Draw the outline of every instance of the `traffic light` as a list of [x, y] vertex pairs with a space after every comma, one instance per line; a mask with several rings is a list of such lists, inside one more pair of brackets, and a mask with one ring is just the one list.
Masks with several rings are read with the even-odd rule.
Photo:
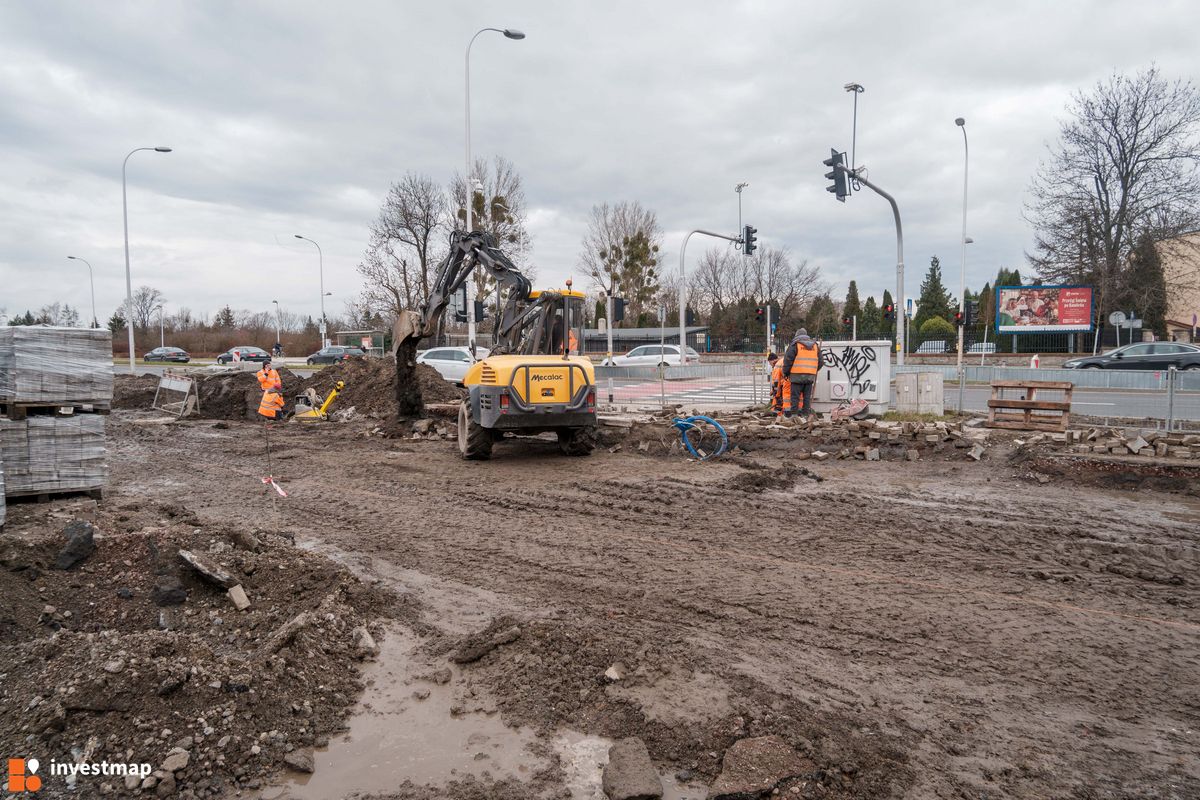
[[847, 178], [844, 166], [846, 155], [831, 148], [831, 157], [823, 161], [824, 166], [831, 167], [831, 171], [825, 174], [825, 178], [833, 182], [827, 189], [829, 193], [834, 193], [839, 201], [844, 202], [848, 192]]
[[622, 322], [625, 316], [625, 304], [626, 302], [624, 298], [615, 297], [612, 299], [613, 305], [613, 322]]
[[842, 318], [842, 325], [847, 328], [852, 327], [853, 322], [851, 316], [846, 316]]
[[486, 312], [485, 303], [481, 300], [474, 300], [474, 319], [476, 323], [482, 322], [486, 317]]
[[755, 312], [755, 319], [759, 322], [763, 322], [765, 315], [765, 311], [763, 307], [756, 307]]
[[883, 315], [883, 319], [886, 321], [892, 321], [895, 317], [894, 304], [885, 304], [882, 309]]
[[747, 256], [752, 255], [757, 248], [757, 229], [749, 225], [745, 225], [743, 232], [743, 253]]
[[687, 307], [685, 311], [685, 326], [692, 326], [696, 324], [696, 318], [695, 313], [691, 307]]
[[963, 311], [959, 310], [954, 313], [954, 325], [957, 327], [962, 327], [964, 324], [964, 315]]
[[979, 301], [973, 300], [967, 300], [965, 311], [964, 326], [969, 328], [974, 326], [979, 316]]

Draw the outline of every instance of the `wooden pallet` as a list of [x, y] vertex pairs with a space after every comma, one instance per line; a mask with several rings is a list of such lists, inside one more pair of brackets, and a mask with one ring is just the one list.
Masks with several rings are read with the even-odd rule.
[[[1061, 432], [1066, 430], [1069, 424], [1073, 387], [1071, 382], [1006, 380], [991, 382], [992, 396], [988, 403], [989, 415], [986, 426], [990, 428], [1037, 431]], [[1037, 400], [1037, 391], [1052, 391], [1065, 393], [1062, 400]], [[1021, 395], [1017, 397], [1006, 396], [1006, 392]]]
[[74, 489], [54, 491], [47, 491], [35, 490], [6, 492], [6, 500], [10, 502], [14, 500], [28, 500], [39, 503], [45, 503], [55, 499], [85, 495], [99, 502], [103, 497], [103, 488], [92, 488], [90, 489]]
[[22, 420], [31, 415], [43, 415], [60, 414], [62, 409], [70, 409], [70, 415], [78, 413], [92, 413], [106, 415], [111, 413], [111, 404], [66, 402], [54, 403], [0, 403], [0, 415], [14, 421]]

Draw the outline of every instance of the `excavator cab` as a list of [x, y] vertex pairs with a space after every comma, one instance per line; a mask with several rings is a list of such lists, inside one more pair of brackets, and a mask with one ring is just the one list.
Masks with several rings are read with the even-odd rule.
[[509, 347], [502, 344], [468, 370], [463, 383], [469, 394], [459, 413], [459, 446], [464, 457], [474, 459], [489, 458], [492, 444], [506, 433], [530, 434], [555, 431], [562, 451], [569, 455], [588, 455], [595, 446], [596, 400], [594, 369], [591, 361], [579, 354], [582, 332], [584, 293], [569, 290], [531, 291], [522, 308], [516, 310], [524, 324], [509, 337]]

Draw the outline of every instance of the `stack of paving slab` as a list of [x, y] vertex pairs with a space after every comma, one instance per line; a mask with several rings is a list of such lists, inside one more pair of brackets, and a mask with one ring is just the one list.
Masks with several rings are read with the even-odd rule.
[[62, 328], [34, 326], [0, 327], [0, 404], [47, 406], [53, 405], [90, 407], [108, 409], [111, 404], [113, 384], [111, 332], [102, 329]]
[[[111, 334], [106, 330], [20, 326], [0, 328], [0, 476], [1, 496], [48, 495], [59, 493], [102, 490], [107, 477], [104, 413], [111, 407], [113, 379], [111, 360]], [[3, 524], [3, 507], [0, 503], [0, 524]]]

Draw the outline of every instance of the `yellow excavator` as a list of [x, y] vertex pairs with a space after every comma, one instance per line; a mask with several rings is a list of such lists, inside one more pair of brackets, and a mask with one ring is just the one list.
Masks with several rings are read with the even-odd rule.
[[582, 332], [584, 293], [570, 289], [536, 291], [487, 232], [451, 233], [449, 254], [440, 265], [429, 295], [419, 312], [402, 311], [393, 329], [393, 350], [397, 365], [397, 398], [401, 417], [420, 417], [425, 411], [415, 373], [417, 342], [435, 334], [452, 297], [460, 290], [476, 268], [485, 269], [497, 282], [502, 302], [489, 354], [469, 368], [463, 382], [469, 396], [461, 404], [458, 416], [458, 446], [464, 459], [489, 459], [493, 444], [508, 434], [555, 433], [563, 454], [590, 455], [596, 444], [596, 394], [594, 370], [591, 360], [571, 353]]

